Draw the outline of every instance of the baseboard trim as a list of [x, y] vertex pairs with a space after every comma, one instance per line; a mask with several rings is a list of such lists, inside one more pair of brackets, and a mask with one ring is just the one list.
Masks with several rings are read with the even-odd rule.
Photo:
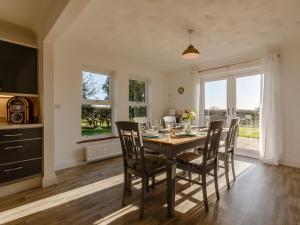
[[285, 160], [280, 160], [279, 164], [282, 165], [291, 167], [300, 168], [300, 162], [299, 162], [289, 159]]

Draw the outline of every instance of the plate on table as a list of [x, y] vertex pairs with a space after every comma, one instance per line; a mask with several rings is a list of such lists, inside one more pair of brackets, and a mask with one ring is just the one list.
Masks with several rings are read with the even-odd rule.
[[190, 133], [188, 134], [184, 132], [179, 132], [181, 133], [176, 133], [176, 137], [193, 137], [197, 136], [197, 132]]
[[148, 139], [155, 138], [159, 138], [159, 135], [157, 134], [155, 135], [143, 135], [143, 138], [150, 138]]

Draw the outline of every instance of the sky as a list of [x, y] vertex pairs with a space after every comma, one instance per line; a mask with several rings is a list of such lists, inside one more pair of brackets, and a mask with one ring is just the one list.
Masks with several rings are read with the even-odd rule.
[[105, 100], [107, 96], [107, 92], [106, 94], [102, 89], [102, 87], [105, 82], [107, 78], [107, 75], [100, 74], [89, 72], [83, 71], [82, 73], [83, 77], [87, 76], [91, 76], [95, 83], [95, 85], [98, 89], [98, 92], [93, 97], [89, 97], [89, 99], [94, 100]]
[[[241, 77], [236, 79], [236, 109], [249, 109], [253, 110], [259, 106], [260, 102], [260, 97], [261, 75], [256, 75], [252, 76]], [[217, 81], [211, 81], [205, 83], [205, 109], [209, 109], [212, 107], [216, 107], [220, 109], [227, 109], [227, 80], [219, 80]]]

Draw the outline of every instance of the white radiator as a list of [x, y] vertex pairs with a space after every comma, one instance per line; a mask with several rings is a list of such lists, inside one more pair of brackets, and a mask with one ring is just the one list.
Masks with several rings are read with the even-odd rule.
[[121, 145], [119, 141], [113, 141], [115, 142], [106, 143], [95, 145], [89, 146], [85, 148], [85, 158], [87, 162], [93, 162], [99, 160], [105, 159], [121, 155], [122, 153], [121, 149]]

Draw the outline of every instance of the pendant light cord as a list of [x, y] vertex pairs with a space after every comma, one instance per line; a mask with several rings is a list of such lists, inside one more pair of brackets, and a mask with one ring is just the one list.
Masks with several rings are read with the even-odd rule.
[[188, 31], [190, 35], [190, 46], [191, 44], [191, 34], [193, 33], [193, 29], [189, 29]]

